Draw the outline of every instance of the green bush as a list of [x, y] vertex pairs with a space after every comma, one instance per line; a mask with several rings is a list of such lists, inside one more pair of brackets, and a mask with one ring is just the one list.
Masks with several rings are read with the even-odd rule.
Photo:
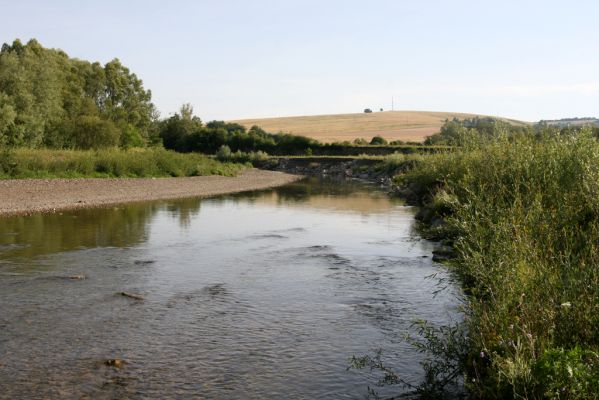
[[533, 368], [534, 376], [540, 389], [538, 395], [550, 399], [578, 399], [583, 400], [599, 398], [599, 353], [583, 350], [577, 346], [572, 349], [568, 350], [562, 348], [545, 350], [542, 356], [540, 356]]
[[231, 149], [226, 145], [221, 146], [216, 154], [216, 158], [220, 161], [226, 161], [238, 163], [258, 164], [266, 161], [270, 158], [268, 154], [262, 151], [252, 152], [240, 152], [242, 151], [231, 152]]
[[97, 149], [117, 146], [119, 144], [120, 132], [116, 126], [110, 121], [104, 120], [97, 116], [80, 116], [72, 124], [71, 129], [74, 146], [79, 149]]
[[387, 140], [380, 136], [374, 136], [371, 140], [369, 144], [372, 145], [386, 145], [388, 144]]
[[231, 151], [230, 147], [226, 145], [221, 145], [216, 154], [217, 159], [222, 160], [220, 161], [226, 160], [228, 161], [231, 157], [232, 152]]
[[388, 174], [390, 175], [411, 169], [417, 163], [421, 162], [426, 159], [426, 155], [416, 154], [406, 154], [397, 152], [392, 154], [388, 155], [383, 158], [383, 167]]
[[[471, 360], [466, 371], [470, 388], [475, 395], [484, 398], [543, 398], [534, 394], [560, 387], [560, 398], [585, 398], [579, 388], [596, 388], [596, 381], [581, 372], [575, 380], [566, 380], [556, 375], [555, 381], [540, 381], [538, 371], [553, 367], [563, 372], [563, 368], [558, 365], [559, 357], [572, 358], [580, 348], [581, 354], [591, 354], [599, 349], [599, 190], [599, 144], [588, 129], [568, 134], [487, 139], [452, 152], [430, 155], [398, 179], [413, 190], [432, 213], [444, 219], [457, 255], [451, 265], [462, 279], [466, 292], [470, 294], [468, 327], [472, 339], [470, 343]], [[557, 356], [553, 349], [564, 349], [563, 355]], [[478, 354], [486, 354], [483, 364]]]
[[144, 147], [146, 144], [144, 139], [137, 128], [129, 124], [123, 124], [120, 129], [121, 132], [119, 140], [119, 144], [121, 148], [127, 149], [135, 147]]

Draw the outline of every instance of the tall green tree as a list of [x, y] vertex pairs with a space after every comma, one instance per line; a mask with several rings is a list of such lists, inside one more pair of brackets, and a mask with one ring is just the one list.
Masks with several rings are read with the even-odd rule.
[[189, 104], [185, 104], [180, 107], [180, 112], [161, 122], [160, 130], [160, 134], [164, 147], [168, 149], [172, 149], [180, 151], [188, 151], [187, 143], [194, 132], [202, 132], [203, 124], [199, 117], [193, 115], [193, 107]]
[[[126, 147], [144, 145], [152, 140], [152, 133], [158, 114], [151, 100], [151, 92], [143, 87], [143, 82], [116, 58], [103, 66], [99, 63], [69, 58], [64, 51], [44, 48], [34, 38], [24, 45], [17, 39], [10, 45], [5, 43], [0, 50], [0, 137], [3, 143], [15, 146], [80, 147], [82, 134], [79, 130], [90, 125], [104, 127], [112, 138], [117, 131], [116, 143]], [[98, 147], [106, 146], [114, 140], [105, 141], [106, 137], [98, 135]], [[86, 147], [93, 146], [93, 137], [85, 139]]]

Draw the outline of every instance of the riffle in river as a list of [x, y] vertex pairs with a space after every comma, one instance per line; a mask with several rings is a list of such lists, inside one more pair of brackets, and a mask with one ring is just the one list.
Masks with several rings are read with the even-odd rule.
[[[403, 339], [416, 318], [442, 324], [456, 316], [460, 290], [450, 287], [434, 295], [445, 269], [430, 259], [434, 245], [418, 237], [413, 228], [414, 210], [367, 185], [309, 180], [270, 190], [212, 198], [140, 203], [115, 207], [5, 218], [0, 223], [0, 398], [88, 398], [99, 399], [184, 398], [261, 399], [364, 398], [377, 377], [368, 370], [347, 370], [349, 357], [383, 349], [386, 362], [416, 384], [422, 376], [421, 355]], [[386, 388], [381, 393], [396, 393], [400, 388]]]

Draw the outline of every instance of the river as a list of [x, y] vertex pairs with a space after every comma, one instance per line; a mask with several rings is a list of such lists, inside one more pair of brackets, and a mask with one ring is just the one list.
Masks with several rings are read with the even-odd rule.
[[[415, 383], [421, 378], [420, 355], [403, 340], [414, 319], [425, 319], [440, 325], [456, 314], [458, 303], [457, 289], [448, 288], [435, 295], [439, 277], [447, 276], [445, 270], [430, 259], [434, 245], [418, 237], [413, 228], [414, 210], [368, 185], [310, 180], [275, 189], [214, 198], [140, 203], [113, 207], [0, 219], [0, 398], [70, 398], [113, 399], [172, 398], [261, 399], [366, 398], [367, 386], [375, 384], [377, 375], [366, 370], [347, 370], [349, 358], [383, 348], [385, 362]], [[110, 359], [124, 360], [120, 368], [105, 364]], [[142, 296], [143, 300], [122, 296], [122, 292]], [[381, 393], [397, 393], [401, 388], [386, 388]]]

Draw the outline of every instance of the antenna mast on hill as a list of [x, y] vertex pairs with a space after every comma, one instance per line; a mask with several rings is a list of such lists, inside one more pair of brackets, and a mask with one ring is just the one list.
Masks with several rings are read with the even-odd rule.
[[392, 97], [392, 99], [391, 110], [394, 111], [394, 97]]

